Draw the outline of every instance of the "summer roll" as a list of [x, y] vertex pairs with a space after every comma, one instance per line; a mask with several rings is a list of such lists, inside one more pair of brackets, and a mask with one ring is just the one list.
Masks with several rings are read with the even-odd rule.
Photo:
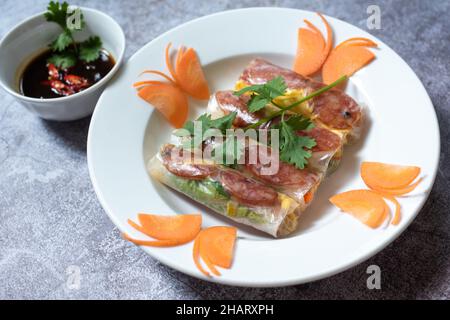
[[148, 170], [151, 176], [160, 182], [202, 204], [216, 212], [237, 222], [245, 224], [276, 237], [288, 235], [297, 229], [298, 215], [296, 211], [299, 205], [294, 199], [234, 169], [220, 165], [208, 160], [197, 158], [194, 153], [172, 144], [165, 144], [155, 156], [148, 162]]

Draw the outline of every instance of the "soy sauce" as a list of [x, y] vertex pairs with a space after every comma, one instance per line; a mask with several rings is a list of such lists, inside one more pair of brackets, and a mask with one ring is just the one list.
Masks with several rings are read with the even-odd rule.
[[92, 62], [87, 63], [79, 60], [76, 65], [65, 70], [59, 70], [57, 82], [58, 80], [64, 85], [70, 86], [65, 80], [67, 75], [71, 75], [85, 79], [85, 85], [74, 90], [66, 90], [62, 92], [55, 87], [60, 83], [50, 82], [48, 60], [53, 53], [51, 50], [48, 50], [38, 56], [29, 63], [25, 69], [20, 79], [20, 93], [26, 96], [36, 98], [56, 98], [73, 94], [85, 90], [105, 77], [115, 64], [115, 59], [106, 50], [102, 50], [98, 59]]

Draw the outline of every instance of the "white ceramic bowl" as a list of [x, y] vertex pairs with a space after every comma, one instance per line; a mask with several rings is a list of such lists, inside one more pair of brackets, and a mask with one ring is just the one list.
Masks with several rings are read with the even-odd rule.
[[87, 26], [81, 31], [75, 34], [75, 41], [83, 41], [93, 34], [101, 37], [104, 47], [114, 58], [116, 63], [112, 70], [100, 81], [86, 90], [70, 96], [51, 99], [42, 99], [23, 96], [19, 90], [19, 82], [21, 74], [27, 64], [38, 54], [45, 50], [61, 31], [60, 27], [54, 23], [47, 22], [43, 16], [44, 12], [36, 15], [20, 23], [9, 32], [0, 42], [0, 84], [6, 91], [12, 95], [30, 111], [45, 119], [61, 121], [69, 121], [79, 119], [90, 115], [93, 111], [97, 101], [107, 83], [117, 71], [122, 63], [125, 47], [125, 36], [119, 24], [109, 16], [97, 10], [85, 8], [81, 8]]

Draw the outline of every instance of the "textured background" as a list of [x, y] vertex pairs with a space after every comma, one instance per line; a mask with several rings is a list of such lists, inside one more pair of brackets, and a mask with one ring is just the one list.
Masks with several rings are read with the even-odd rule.
[[[418, 1], [312, 1], [308, 0], [278, 1], [235, 1], [229, 0], [207, 1], [71, 1], [71, 3], [104, 10], [116, 19], [124, 28], [127, 39], [127, 57], [161, 33], [193, 18], [228, 9], [253, 6], [283, 6], [323, 12], [366, 29], [366, 9], [369, 4], [379, 4], [382, 14], [381, 29], [371, 32], [399, 53], [416, 72], [430, 94], [440, 122], [442, 146], [440, 167], [431, 196], [415, 221], [395, 242], [373, 258], [352, 269], [330, 278], [312, 283], [293, 287], [266, 289], [238, 288], [210, 284], [184, 275], [161, 264], [136, 247], [122, 240], [117, 230], [103, 211], [95, 195], [89, 178], [86, 160], [86, 140], [90, 119], [67, 123], [43, 121], [29, 113], [4, 92], [0, 91], [0, 298], [47, 298], [132, 299], [136, 298], [157, 299], [222, 299], [267, 298], [284, 299], [343, 298], [386, 299], [391, 298], [450, 299], [450, 193], [449, 132], [450, 122], [450, 20], [446, 15], [450, 10], [450, 0]], [[0, 3], [0, 37], [21, 20], [44, 9], [47, 1], [25, 1], [5, 0]], [[366, 267], [375, 263], [382, 268], [382, 290], [367, 290], [366, 285]], [[71, 265], [79, 266], [81, 273], [81, 285], [78, 290], [68, 289], [66, 270]]]

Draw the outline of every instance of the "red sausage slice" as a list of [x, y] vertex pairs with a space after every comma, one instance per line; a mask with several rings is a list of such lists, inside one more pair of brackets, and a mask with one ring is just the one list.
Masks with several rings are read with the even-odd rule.
[[239, 202], [250, 205], [263, 206], [273, 206], [277, 203], [278, 195], [276, 191], [256, 181], [252, 180], [237, 172], [229, 170], [230, 171], [223, 171], [220, 175], [221, 182], [225, 190], [238, 199]]
[[[259, 152], [257, 159], [256, 164], [250, 163], [247, 160], [246, 167], [251, 173], [268, 183], [278, 186], [294, 186], [300, 188], [310, 188], [320, 180], [317, 174], [311, 172], [307, 169], [301, 170], [292, 165], [280, 161], [278, 171], [274, 174], [270, 175], [264, 174], [268, 170], [263, 170], [270, 166], [268, 159], [263, 157], [270, 157], [270, 148], [268, 148], [266, 152]], [[256, 146], [253, 146], [248, 149], [252, 152], [256, 152]]]
[[[192, 154], [188, 151], [182, 149], [173, 145], [165, 145], [160, 152], [164, 165], [168, 171], [177, 176], [192, 179], [200, 180], [212, 175], [217, 172], [217, 167], [213, 165], [203, 164], [197, 164], [191, 163], [194, 159]], [[190, 161], [187, 162], [182, 160], [183, 153], [189, 153]]]
[[236, 117], [233, 123], [234, 126], [239, 127], [244, 127], [257, 122], [260, 118], [257, 113], [253, 114], [248, 111], [247, 104], [249, 99], [248, 95], [235, 96], [232, 91], [218, 91], [215, 95], [216, 100], [218, 105], [221, 110], [227, 114], [233, 112], [237, 113]]
[[317, 145], [312, 148], [312, 152], [329, 151], [334, 151], [338, 149], [342, 146], [341, 138], [336, 134], [329, 130], [319, 127], [315, 127], [308, 131], [298, 131], [297, 134], [303, 136], [307, 136], [315, 139]]

